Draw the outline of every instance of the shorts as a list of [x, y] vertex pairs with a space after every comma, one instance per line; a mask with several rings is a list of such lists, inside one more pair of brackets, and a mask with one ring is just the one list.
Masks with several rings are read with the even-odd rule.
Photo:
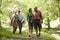
[[33, 29], [33, 23], [32, 22], [28, 22], [29, 29]]
[[36, 19], [37, 20], [33, 20], [33, 23], [34, 29], [38, 29], [36, 28], [41, 29], [42, 28], [41, 21]]

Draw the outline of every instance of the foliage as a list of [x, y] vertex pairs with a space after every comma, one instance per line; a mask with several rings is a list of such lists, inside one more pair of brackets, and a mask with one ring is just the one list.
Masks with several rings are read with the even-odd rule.
[[[4, 19], [8, 17], [11, 18], [13, 9], [15, 9], [19, 8], [22, 12], [22, 15], [23, 13], [25, 20], [26, 18], [26, 16], [28, 12], [28, 9], [31, 8], [33, 9], [36, 5], [42, 13], [45, 21], [44, 24], [48, 25], [47, 24], [47, 19], [48, 17], [50, 21], [52, 21], [56, 19], [57, 19], [58, 15], [59, 15], [58, 12], [59, 12], [58, 1], [56, 0], [37, 0], [39, 1], [35, 0], [2, 0], [1, 8], [2, 6], [1, 11], [1, 13], [4, 13], [2, 15], [5, 17], [1, 19]], [[60, 3], [59, 2], [59, 4], [60, 4]]]
[[60, 29], [58, 28], [51, 28], [48, 32], [47, 28], [43, 28], [45, 29], [42, 29], [42, 31], [47, 33], [50, 34], [59, 34], [60, 36]]

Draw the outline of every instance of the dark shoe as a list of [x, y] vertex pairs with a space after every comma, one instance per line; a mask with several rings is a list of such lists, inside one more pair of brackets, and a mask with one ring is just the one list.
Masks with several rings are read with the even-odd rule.
[[39, 35], [35, 35], [38, 37], [39, 37]]
[[39, 37], [40, 37], [40, 33], [36, 36]]
[[41, 35], [39, 32], [39, 37]]
[[28, 37], [31, 37], [29, 34]]
[[15, 34], [15, 32], [12, 33]]
[[20, 31], [19, 34], [22, 34]]

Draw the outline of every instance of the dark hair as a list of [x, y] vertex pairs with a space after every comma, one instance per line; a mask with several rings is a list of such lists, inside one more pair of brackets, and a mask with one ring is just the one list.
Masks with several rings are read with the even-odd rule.
[[31, 12], [31, 10], [33, 9], [29, 8], [29, 12]]
[[20, 12], [20, 11], [21, 10], [17, 11]]
[[36, 9], [37, 9], [37, 7], [33, 8]]

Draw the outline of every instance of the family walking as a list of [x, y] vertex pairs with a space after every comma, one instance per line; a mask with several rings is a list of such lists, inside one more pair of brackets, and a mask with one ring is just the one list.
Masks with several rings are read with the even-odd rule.
[[[28, 36], [31, 37], [33, 33], [33, 27], [36, 33], [36, 36], [40, 36], [41, 34], [42, 25], [43, 21], [43, 17], [41, 11], [40, 12], [36, 6], [34, 9], [34, 11], [32, 11], [32, 8], [29, 8], [27, 16], [27, 20], [29, 29]], [[17, 28], [18, 25], [19, 29], [19, 32], [21, 35], [22, 31], [22, 25], [24, 21], [24, 18], [21, 12], [21, 11], [16, 12], [18, 13], [17, 15], [15, 11], [15, 15], [13, 16], [11, 22], [12, 20], [13, 28], [13, 32], [14, 34]]]

